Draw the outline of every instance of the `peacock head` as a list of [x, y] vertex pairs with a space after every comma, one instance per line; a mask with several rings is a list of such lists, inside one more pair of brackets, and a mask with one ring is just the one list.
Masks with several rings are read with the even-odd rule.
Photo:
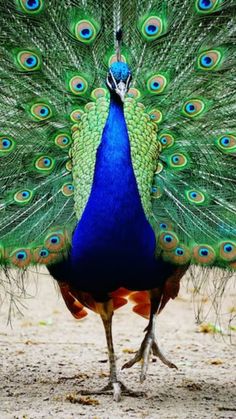
[[106, 81], [106, 83], [111, 93], [118, 95], [122, 102], [124, 102], [125, 96], [125, 95], [129, 89], [130, 83], [131, 83], [132, 75], [130, 70], [127, 64], [119, 61], [120, 62], [115, 62], [110, 66]]

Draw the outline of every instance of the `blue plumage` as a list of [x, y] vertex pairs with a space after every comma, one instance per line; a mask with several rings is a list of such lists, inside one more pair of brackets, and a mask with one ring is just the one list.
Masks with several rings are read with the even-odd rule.
[[82, 217], [75, 230], [72, 241], [71, 259], [72, 269], [78, 274], [73, 276], [75, 280], [75, 286], [85, 290], [109, 291], [125, 284], [129, 288], [138, 288], [137, 279], [146, 276], [150, 281], [153, 277], [155, 244], [155, 235], [144, 214], [132, 165], [128, 133], [124, 115], [122, 102], [112, 95], [108, 118], [103, 133], [100, 145], [98, 149], [93, 184], [90, 196]]

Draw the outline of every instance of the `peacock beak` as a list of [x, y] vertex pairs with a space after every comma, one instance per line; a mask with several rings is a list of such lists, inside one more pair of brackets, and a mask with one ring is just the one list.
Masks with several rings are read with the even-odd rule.
[[121, 99], [123, 103], [125, 99], [125, 95], [127, 92], [127, 84], [122, 81], [120, 81], [117, 85], [115, 90], [116, 92], [119, 96]]

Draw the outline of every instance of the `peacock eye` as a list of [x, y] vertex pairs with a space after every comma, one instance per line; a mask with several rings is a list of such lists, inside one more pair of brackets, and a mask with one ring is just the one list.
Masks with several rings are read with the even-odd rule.
[[165, 241], [163, 242], [170, 243], [173, 241], [173, 237], [170, 235], [165, 235], [163, 239]]
[[171, 134], [167, 133], [164, 133], [159, 136], [159, 140], [164, 150], [165, 149], [170, 148], [174, 143], [175, 142], [174, 138]]
[[48, 250], [43, 248], [43, 249], [40, 250], [39, 255], [41, 258], [45, 258], [49, 256], [49, 251]]
[[17, 54], [16, 61], [20, 68], [26, 71], [35, 71], [40, 69], [41, 65], [41, 59], [37, 53], [32, 51], [22, 51]]
[[213, 63], [213, 62], [212, 58], [208, 55], [204, 55], [200, 58], [202, 59], [200, 60], [203, 67], [211, 67]]
[[30, 202], [33, 196], [33, 192], [29, 190], [19, 190], [21, 191], [17, 191], [14, 196], [14, 200], [16, 203], [24, 205]]
[[194, 103], [188, 103], [185, 108], [186, 112], [190, 114], [194, 113], [196, 111], [196, 107]]
[[202, 114], [205, 109], [205, 104], [203, 100], [197, 99], [193, 99], [185, 102], [182, 109], [182, 114], [187, 117], [190, 118], [196, 117]]
[[11, 145], [11, 141], [8, 139], [3, 139], [2, 141], [2, 145], [3, 149], [9, 149]]
[[160, 223], [160, 228], [163, 229], [167, 229], [167, 224], [165, 223]]
[[178, 155], [174, 155], [172, 158], [172, 163], [174, 164], [178, 164], [180, 160], [180, 156]]
[[49, 105], [47, 104], [41, 103], [37, 103], [32, 106], [30, 110], [31, 112], [31, 114], [36, 120], [41, 121], [49, 119], [52, 115], [52, 111]]
[[194, 260], [198, 263], [204, 264], [206, 265], [211, 264], [214, 262], [216, 255], [214, 250], [211, 246], [207, 245], [202, 245], [198, 246], [194, 246], [193, 250], [193, 254]]
[[183, 169], [187, 166], [188, 162], [188, 160], [186, 156], [184, 154], [180, 153], [175, 153], [169, 157], [168, 162], [169, 166], [173, 169], [177, 169], [178, 170]]
[[55, 165], [55, 160], [50, 157], [46, 156], [42, 156], [38, 158], [35, 163], [35, 167], [38, 171], [43, 172], [51, 172]]
[[85, 112], [79, 109], [74, 109], [70, 114], [70, 118], [72, 121], [73, 122], [78, 122], [80, 121], [82, 116], [84, 113]]
[[97, 88], [93, 90], [91, 94], [91, 97], [96, 100], [100, 98], [102, 98], [106, 97], [107, 93], [107, 91], [103, 88]]
[[75, 76], [71, 78], [69, 82], [69, 88], [72, 93], [76, 95], [82, 95], [86, 92], [88, 88], [88, 84], [86, 80], [83, 78], [79, 76]]
[[198, 252], [199, 256], [203, 257], [207, 257], [209, 254], [209, 250], [206, 248], [200, 248]]
[[219, 253], [222, 260], [223, 259], [225, 261], [232, 261], [236, 259], [236, 246], [234, 242], [221, 242], [219, 249]]
[[156, 81], [152, 81], [154, 82], [150, 83], [150, 86], [152, 90], [159, 90], [160, 88], [160, 83]]
[[221, 0], [197, 0], [196, 3], [196, 8], [197, 12], [202, 13], [210, 13], [217, 9], [220, 4], [223, 1]]
[[221, 136], [215, 140], [215, 143], [218, 148], [223, 152], [227, 154], [235, 154], [236, 152], [236, 136], [232, 134], [227, 134], [229, 135], [225, 135]]
[[59, 243], [60, 242], [60, 238], [57, 236], [52, 236], [50, 239], [51, 244], [53, 244], [54, 245]]
[[12, 139], [8, 137], [2, 136], [0, 136], [0, 156], [2, 156], [6, 155], [12, 151], [15, 147], [15, 141]]
[[27, 257], [27, 253], [24, 251], [20, 251], [16, 253], [15, 257], [19, 260], [25, 260]]
[[162, 112], [157, 109], [154, 109], [150, 111], [149, 114], [151, 121], [152, 121], [158, 124], [159, 122], [160, 124], [163, 118]]
[[171, 230], [172, 228], [172, 224], [168, 221], [163, 220], [163, 221], [159, 223], [159, 226], [161, 230]]
[[74, 193], [74, 188], [73, 184], [69, 183], [66, 183], [62, 186], [61, 191], [63, 194], [63, 195], [68, 197], [73, 195]]
[[163, 194], [163, 188], [159, 185], [153, 185], [151, 188], [151, 192], [153, 200], [154, 199], [159, 199]]
[[184, 250], [181, 248], [179, 247], [175, 249], [175, 254], [178, 256], [180, 256], [184, 255]]
[[76, 39], [81, 42], [85, 44], [89, 44], [93, 42], [98, 32], [98, 28], [96, 24], [88, 20], [78, 20], [72, 28], [72, 32]]
[[155, 40], [161, 36], [164, 32], [165, 28], [165, 21], [159, 16], [151, 16], [144, 20], [144, 21], [140, 27], [141, 28], [139, 28], [144, 39], [149, 42]]
[[64, 148], [68, 147], [71, 143], [71, 139], [68, 134], [65, 133], [65, 134], [62, 133], [57, 135], [56, 136], [54, 140], [55, 144], [59, 147], [63, 149]]
[[45, 241], [45, 246], [49, 251], [53, 251], [56, 252], [62, 249], [65, 245], [65, 236], [61, 233], [63, 232], [59, 232], [57, 233], [53, 233], [48, 236], [47, 237]]
[[223, 250], [224, 248], [224, 252], [228, 253], [232, 252], [233, 248], [234, 247], [230, 244], [228, 242], [225, 246], [224, 244]]
[[163, 250], [171, 250], [177, 247], [177, 246], [179, 242], [178, 238], [175, 233], [170, 232], [162, 231], [159, 237], [159, 244]]
[[198, 5], [199, 5], [199, 9], [200, 8], [203, 10], [208, 10], [212, 8], [212, 6], [213, 2], [210, 0], [199, 0]]
[[187, 200], [192, 204], [201, 205], [206, 202], [206, 197], [204, 193], [200, 191], [194, 190], [189, 190], [191, 191], [186, 191], [185, 194], [187, 198]]
[[40, 13], [44, 6], [44, 0], [17, 0], [18, 3], [22, 11], [26, 13], [33, 14]]
[[220, 142], [222, 146], [228, 146], [230, 143], [230, 138], [228, 137], [224, 137], [220, 139]]
[[218, 50], [210, 50], [202, 53], [198, 56], [197, 65], [197, 69], [208, 71], [215, 70], [219, 68], [219, 64], [221, 63], [223, 55], [222, 56], [222, 51]]
[[164, 90], [167, 84], [167, 78], [160, 74], [158, 74], [151, 77], [151, 78], [147, 80], [147, 87], [150, 93], [155, 94], [161, 94]]
[[11, 263], [20, 268], [23, 268], [28, 266], [31, 261], [31, 257], [30, 250], [28, 249], [20, 249], [15, 251], [10, 255], [10, 257]]

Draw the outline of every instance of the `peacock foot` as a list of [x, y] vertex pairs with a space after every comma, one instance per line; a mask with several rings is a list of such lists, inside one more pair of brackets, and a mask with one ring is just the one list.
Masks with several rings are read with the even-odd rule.
[[154, 335], [153, 332], [148, 330], [141, 344], [140, 348], [134, 357], [134, 358], [127, 362], [123, 365], [122, 369], [131, 367], [136, 363], [140, 361], [142, 361], [141, 371], [140, 376], [140, 380], [141, 384], [146, 378], [147, 371], [148, 369], [149, 361], [151, 354], [151, 353], [158, 358], [166, 365], [170, 368], [173, 368], [178, 369], [176, 365], [171, 362], [164, 356], [159, 348]]
[[107, 385], [104, 388], [96, 390], [87, 390], [82, 390], [80, 393], [83, 395], [112, 395], [114, 401], [119, 402], [121, 399], [121, 395], [123, 395], [131, 397], [143, 397], [144, 393], [142, 392], [135, 392], [131, 390], [128, 389], [122, 382], [118, 381], [109, 381]]

